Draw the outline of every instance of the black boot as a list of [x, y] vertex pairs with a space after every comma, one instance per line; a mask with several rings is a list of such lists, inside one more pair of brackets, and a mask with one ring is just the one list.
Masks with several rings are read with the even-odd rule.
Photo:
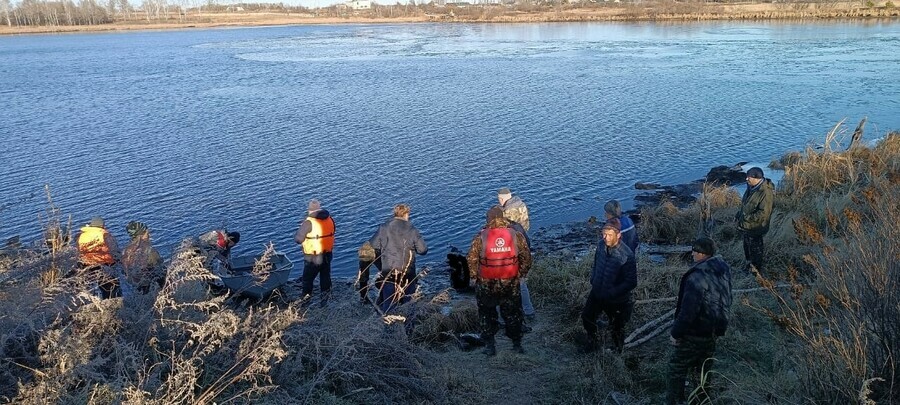
[[496, 352], [495, 339], [491, 337], [484, 340], [485, 342], [485, 348], [483, 349], [483, 353], [489, 357], [495, 356], [498, 353]]
[[525, 351], [521, 343], [521, 339], [513, 342], [513, 351], [519, 354], [525, 354]]

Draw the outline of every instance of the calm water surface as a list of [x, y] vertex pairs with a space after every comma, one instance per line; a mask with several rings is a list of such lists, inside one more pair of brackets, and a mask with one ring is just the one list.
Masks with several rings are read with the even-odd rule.
[[355, 249], [389, 216], [393, 203], [406, 202], [413, 206], [412, 218], [432, 248], [424, 262], [441, 260], [448, 244], [467, 246], [500, 186], [509, 186], [529, 203], [535, 227], [597, 215], [605, 199], [633, 197], [635, 181], [677, 182], [701, 177], [710, 166], [748, 160], [765, 162], [784, 151], [819, 141], [839, 119], [869, 117], [869, 137], [900, 127], [900, 24], [893, 22], [838, 22], [811, 24], [713, 22], [693, 24], [567, 24], [315, 26], [42, 36], [0, 37], [0, 239], [20, 234], [28, 241], [39, 235], [38, 214], [44, 211], [43, 184], [50, 184], [57, 204], [79, 224], [102, 214], [118, 239], [125, 239], [124, 224], [131, 219], [147, 222], [157, 243], [167, 252], [182, 238], [222, 225], [245, 235], [237, 253], [258, 252], [269, 240], [297, 261], [301, 254], [291, 238], [310, 198], [318, 197], [338, 221], [334, 272], [340, 275], [355, 274]]

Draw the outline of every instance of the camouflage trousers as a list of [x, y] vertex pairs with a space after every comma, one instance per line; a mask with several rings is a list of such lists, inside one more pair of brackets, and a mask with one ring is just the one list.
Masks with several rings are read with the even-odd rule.
[[743, 247], [745, 259], [748, 261], [761, 272], [763, 271], [765, 254], [765, 247], [762, 235], [750, 235], [744, 232], [743, 237]]
[[690, 403], [695, 404], [710, 403], [708, 394], [712, 363], [716, 345], [716, 337], [700, 337], [686, 336], [678, 341], [678, 345], [673, 347], [673, 351], [670, 358], [667, 385], [667, 404], [676, 404], [685, 402], [687, 399], [685, 395], [685, 381], [689, 373], [695, 372], [701, 383], [691, 394]]
[[506, 336], [515, 342], [521, 341], [524, 321], [519, 283], [518, 278], [514, 280], [488, 280], [484, 283], [479, 283], [476, 295], [479, 316], [481, 323], [481, 334], [483, 339], [490, 339], [498, 332], [499, 328], [497, 308], [499, 305], [500, 313], [505, 323]]

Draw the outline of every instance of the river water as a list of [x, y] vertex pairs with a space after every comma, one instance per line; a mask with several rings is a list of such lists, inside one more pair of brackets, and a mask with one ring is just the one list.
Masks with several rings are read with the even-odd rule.
[[39, 215], [46, 208], [43, 185], [50, 184], [56, 204], [79, 225], [100, 214], [123, 243], [125, 222], [138, 219], [150, 225], [155, 242], [166, 253], [183, 238], [217, 227], [240, 231], [244, 237], [236, 253], [255, 253], [270, 241], [296, 261], [302, 256], [291, 239], [311, 197], [319, 198], [338, 221], [334, 274], [355, 275], [356, 248], [388, 217], [395, 202], [411, 203], [413, 220], [432, 248], [423, 262], [442, 260], [448, 245], [467, 246], [500, 188], [507, 185], [530, 205], [533, 227], [597, 216], [608, 198], [631, 199], [635, 181], [673, 183], [699, 178], [713, 165], [769, 160], [785, 151], [821, 141], [834, 124], [846, 116], [851, 125], [868, 115], [867, 137], [876, 137], [900, 126], [900, 24], [888, 20], [816, 23], [771, 22], [340, 25], [0, 37], [0, 238], [36, 239], [40, 232]]

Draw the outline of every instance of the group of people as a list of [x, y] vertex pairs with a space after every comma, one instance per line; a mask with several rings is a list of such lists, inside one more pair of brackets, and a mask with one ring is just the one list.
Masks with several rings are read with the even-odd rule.
[[[524, 353], [522, 338], [528, 327], [525, 320], [534, 320], [535, 314], [526, 282], [532, 258], [528, 234], [530, 224], [528, 207], [506, 187], [498, 191], [498, 204], [487, 210], [485, 226], [474, 236], [464, 262], [469, 278], [474, 280], [484, 353], [491, 357], [496, 354], [495, 334], [500, 330], [499, 316], [503, 318], [506, 336], [512, 341], [514, 351]], [[716, 252], [715, 241], [701, 236], [692, 245], [693, 266], [681, 277], [670, 339], [674, 348], [670, 361], [667, 401], [673, 404], [684, 400], [684, 381], [690, 370], [699, 369], [713, 356], [717, 338], [724, 335], [728, 326], [732, 300], [730, 267]], [[634, 224], [622, 211], [618, 201], [612, 200], [604, 206], [605, 219], [590, 275], [590, 289], [581, 317], [587, 336], [585, 350], [589, 352], [600, 348], [599, 327], [607, 324], [611, 338], [611, 350], [620, 353], [625, 349], [625, 327], [631, 317], [635, 303], [633, 292], [638, 282], [635, 254], [640, 244]], [[357, 284], [361, 302], [369, 303], [368, 293], [374, 287], [379, 292], [375, 305], [383, 315], [411, 299], [420, 276], [416, 269], [416, 255], [426, 255], [428, 248], [420, 232], [410, 221], [410, 206], [398, 203], [393, 209], [393, 214], [359, 250], [359, 272]], [[102, 218], [95, 218], [83, 228], [77, 240], [82, 268], [97, 269], [121, 262], [128, 280], [140, 289], [147, 289], [152, 282], [160, 282], [160, 256], [150, 244], [148, 227], [138, 222], [130, 222], [126, 228], [132, 240], [120, 254], [114, 237], [107, 231]], [[301, 223], [294, 237], [304, 253], [302, 292], [304, 302], [311, 299], [315, 279], [319, 278], [323, 306], [327, 304], [332, 286], [331, 275], [336, 222], [315, 198], [309, 202], [306, 218]], [[747, 170], [747, 187], [735, 220], [743, 239], [744, 253], [749, 266], [761, 272], [765, 264], [764, 236], [768, 231], [774, 202], [774, 185], [757, 166]], [[227, 266], [230, 249], [241, 239], [239, 233], [216, 230], [199, 237], [202, 246]], [[118, 286], [108, 274], [100, 282], [101, 293], [106, 297], [115, 295]], [[374, 286], [370, 286], [370, 269], [377, 269]], [[603, 313], [609, 321], [598, 321]]]

